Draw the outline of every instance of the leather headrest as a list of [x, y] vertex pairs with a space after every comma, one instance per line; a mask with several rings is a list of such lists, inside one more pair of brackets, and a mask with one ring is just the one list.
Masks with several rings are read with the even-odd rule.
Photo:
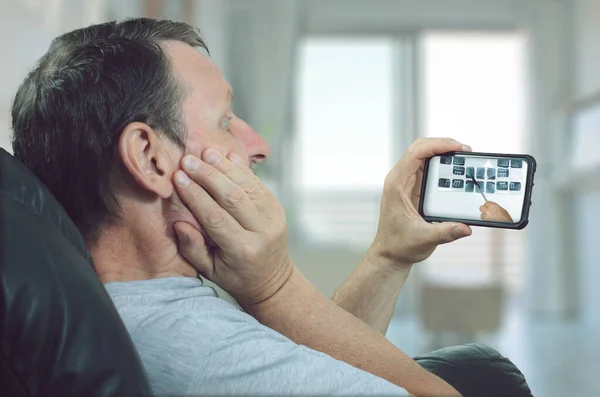
[[97, 277], [83, 238], [64, 210], [42, 183], [16, 159], [4, 150], [0, 148], [0, 285], [1, 289], [0, 324], [0, 390], [12, 396], [151, 396], [149, 383], [132, 342], [109, 296]]

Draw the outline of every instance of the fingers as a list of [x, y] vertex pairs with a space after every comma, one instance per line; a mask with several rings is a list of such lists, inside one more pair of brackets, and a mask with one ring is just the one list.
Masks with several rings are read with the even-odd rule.
[[486, 201], [484, 204], [479, 207], [481, 214], [480, 216], [481, 220], [488, 220], [490, 212], [489, 201]]
[[204, 276], [209, 279], [211, 279], [214, 272], [214, 261], [202, 235], [199, 231], [187, 223], [185, 222], [177, 222], [174, 226], [178, 239], [179, 252]]
[[432, 230], [431, 234], [435, 240], [434, 243], [437, 244], [446, 244], [471, 235], [472, 231], [470, 227], [466, 225], [458, 223], [452, 223], [447, 223], [431, 224]]
[[[231, 215], [244, 229], [253, 230], [261, 226], [260, 215], [255, 205], [248, 197], [243, 189], [226, 176], [219, 170], [191, 155], [186, 155], [182, 160], [182, 165], [187, 175], [196, 183], [186, 187], [179, 185], [180, 190], [185, 190], [189, 193], [181, 196], [183, 200], [191, 209], [194, 203], [188, 202], [188, 199], [201, 199], [205, 197], [200, 191], [202, 186], [217, 203]], [[216, 154], [210, 153], [204, 157], [216, 164], [221, 164], [221, 168], [230, 174], [234, 174], [239, 172], [233, 164], [213, 150]], [[218, 212], [215, 208], [202, 208], [202, 210], [210, 210], [215, 212], [215, 217]], [[196, 207], [205, 204], [209, 205], [209, 203], [196, 203]], [[199, 220], [202, 215], [194, 213]]]
[[202, 226], [208, 235], [223, 249], [228, 249], [235, 245], [236, 237], [244, 232], [244, 228], [224, 209], [200, 186], [192, 181], [183, 171], [180, 170], [174, 173], [175, 185], [179, 196]]
[[442, 154], [454, 151], [462, 151], [469, 152], [473, 150], [469, 146], [450, 138], [419, 138], [411, 145], [407, 151], [413, 157], [419, 160], [424, 160], [435, 155]]
[[212, 166], [216, 168], [235, 184], [241, 187], [250, 198], [254, 198], [260, 191], [259, 186], [260, 182], [256, 176], [252, 172], [248, 164], [244, 164], [240, 157], [237, 154], [233, 153], [226, 157], [222, 155], [219, 151], [209, 148], [202, 153], [203, 160]]
[[[236, 154], [232, 153], [226, 157], [218, 151], [214, 149], [208, 148], [202, 154], [203, 160], [218, 170], [236, 185], [240, 187], [245, 192], [247, 197], [252, 200], [259, 212], [264, 214], [268, 218], [279, 215], [277, 210], [280, 205], [275, 197], [262, 183], [257, 176], [253, 173], [248, 164], [243, 162], [241, 158]], [[247, 225], [246, 228], [254, 230], [257, 226], [253, 226]]]
[[502, 207], [498, 203], [488, 201], [483, 205], [479, 208], [481, 212], [480, 218], [485, 221], [506, 222], [512, 223], [513, 222], [512, 218], [508, 212]]
[[415, 141], [408, 149], [404, 156], [400, 161], [403, 165], [403, 173], [399, 177], [403, 182], [409, 177], [418, 171], [422, 167], [425, 160], [426, 159], [439, 154], [443, 154], [448, 152], [461, 151], [465, 151], [469, 152], [472, 150], [470, 147], [450, 138], [420, 138]]
[[423, 179], [423, 169], [419, 168], [416, 173], [415, 176], [415, 180], [414, 185], [411, 189], [412, 193], [411, 200], [414, 207], [414, 208], [418, 208], [421, 194], [421, 190]]

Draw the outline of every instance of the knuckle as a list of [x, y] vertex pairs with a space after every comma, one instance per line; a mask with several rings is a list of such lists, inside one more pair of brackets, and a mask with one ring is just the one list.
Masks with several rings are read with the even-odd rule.
[[439, 237], [440, 242], [443, 244], [444, 244], [448, 243], [452, 241], [452, 239], [449, 233], [447, 232], [442, 232]]
[[269, 241], [273, 241], [277, 240], [282, 237], [280, 236], [286, 235], [287, 229], [287, 225], [284, 219], [281, 219], [274, 221], [272, 226], [267, 230], [266, 234], [267, 238]]
[[254, 183], [248, 183], [244, 185], [244, 190], [249, 197], [256, 197], [258, 194], [259, 190], [256, 184]]
[[284, 221], [286, 220], [280, 220], [278, 223], [277, 228], [275, 228], [275, 235], [278, 237], [282, 236], [287, 234], [287, 223]]
[[419, 137], [411, 144], [409, 148], [409, 152], [413, 152], [416, 149], [424, 144], [430, 140], [430, 138], [420, 137]]
[[402, 190], [400, 185], [398, 182], [396, 173], [390, 173], [385, 179], [383, 191], [387, 194], [396, 193]]
[[259, 243], [251, 241], [246, 241], [242, 243], [241, 243], [240, 247], [242, 254], [243, 257], [249, 260], [256, 258], [259, 255], [260, 251]]
[[395, 177], [394, 173], [393, 172], [389, 172], [391, 173], [388, 173], [384, 181], [384, 189], [389, 189], [392, 184], [393, 184]]
[[227, 205], [231, 207], [235, 207], [240, 205], [244, 202], [245, 196], [244, 192], [243, 190], [238, 188], [233, 191], [227, 196], [226, 201], [226, 205]]
[[278, 203], [276, 206], [276, 213], [280, 216], [284, 223], [286, 223], [286, 212], [283, 206]]
[[225, 215], [224, 211], [220, 208], [213, 208], [208, 212], [207, 217], [207, 221], [209, 225], [218, 227], [219, 226], [223, 226], [225, 223]]

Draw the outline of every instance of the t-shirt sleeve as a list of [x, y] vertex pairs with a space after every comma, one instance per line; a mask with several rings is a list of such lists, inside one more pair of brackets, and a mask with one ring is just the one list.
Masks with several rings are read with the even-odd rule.
[[238, 323], [235, 329], [226, 333], [218, 343], [204, 350], [202, 363], [192, 377], [186, 395], [235, 396], [404, 396], [409, 396], [405, 390], [389, 382], [322, 353], [297, 344], [280, 334], [252, 319], [244, 324]]

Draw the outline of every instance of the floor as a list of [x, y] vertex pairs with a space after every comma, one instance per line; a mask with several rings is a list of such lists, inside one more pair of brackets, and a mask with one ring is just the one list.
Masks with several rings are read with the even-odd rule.
[[[535, 397], [600, 397], [600, 327], [585, 326], [580, 324], [554, 323], [526, 318], [515, 304], [506, 313], [502, 330], [497, 335], [479, 336], [475, 342], [482, 342], [496, 349], [515, 363], [525, 375]], [[408, 354], [412, 356], [434, 349], [414, 316], [393, 317], [387, 336], [390, 340]], [[446, 345], [455, 344], [450, 342]]]

